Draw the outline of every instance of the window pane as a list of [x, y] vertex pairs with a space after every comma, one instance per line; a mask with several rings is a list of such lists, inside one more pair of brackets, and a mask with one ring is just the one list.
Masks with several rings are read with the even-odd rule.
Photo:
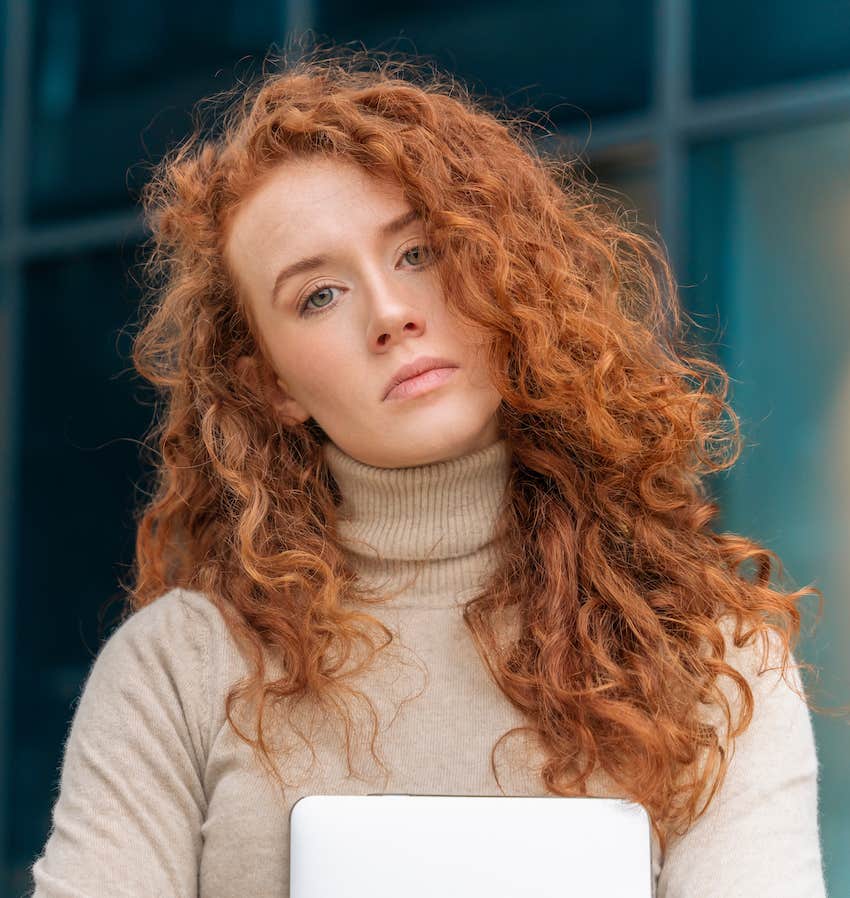
[[129, 335], [119, 333], [135, 310], [136, 296], [124, 269], [133, 261], [129, 246], [123, 257], [116, 252], [49, 260], [32, 265], [26, 272], [21, 413], [19, 518], [15, 530], [15, 636], [13, 646], [13, 716], [8, 817], [15, 825], [10, 827], [9, 862], [17, 879], [5, 894], [25, 894], [29, 865], [42, 848], [47, 835], [58, 767], [74, 700], [100, 643], [98, 612], [104, 611], [104, 628], [115, 620], [121, 604], [105, 605], [118, 592], [117, 579], [125, 575], [133, 554], [134, 532], [132, 516], [136, 484], [140, 483], [139, 440], [151, 418], [150, 396], [129, 372]]
[[803, 4], [795, 0], [773, 0], [769, 3], [752, 0], [694, 0], [692, 19], [693, 87], [695, 97], [699, 97], [751, 89], [780, 82], [850, 71], [850, 5], [844, 0], [811, 0]]
[[283, 36], [283, 6], [280, 0], [260, 0], [246, 4], [231, 0], [214, 4], [193, 0], [175, 3], [164, 0], [84, 0], [39, 0], [34, 13], [33, 126], [30, 180], [32, 219], [39, 220], [96, 213], [133, 204], [132, 192], [146, 179], [141, 163], [159, 158], [164, 148], [190, 130], [189, 108], [200, 97], [227, 89], [237, 80], [259, 70], [259, 62], [271, 43]]
[[437, 0], [428, 4], [402, 5], [381, 0], [369, 0], [355, 4], [338, 0], [319, 3], [317, 31], [338, 42], [361, 41], [370, 49], [396, 50], [433, 56], [444, 68], [492, 93], [505, 96], [510, 105], [531, 105], [549, 110], [554, 122], [584, 121], [585, 112], [593, 117], [639, 111], [649, 103], [653, 4], [646, 0], [625, 3], [614, 0], [581, 0], [569, 4], [539, 0], [523, 3]]
[[[699, 146], [692, 154], [691, 255], [688, 283], [696, 284], [703, 310], [719, 309], [722, 327], [719, 352], [731, 376], [732, 405], [740, 417], [746, 443], [740, 460], [722, 479], [723, 528], [751, 535], [778, 553], [793, 585], [815, 583], [824, 593], [824, 615], [813, 636], [801, 640], [801, 655], [824, 669], [813, 700], [831, 706], [846, 702], [850, 689], [850, 661], [845, 647], [850, 630], [850, 606], [845, 600], [850, 573], [850, 295], [850, 261], [846, 249], [850, 235], [850, 121]], [[845, 721], [815, 714], [813, 718], [823, 772], [821, 798], [823, 841], [830, 894], [850, 894], [850, 858], [847, 853], [847, 808], [850, 801], [850, 738]], [[817, 598], [806, 599], [807, 616], [817, 610]]]
[[592, 168], [605, 197], [617, 207], [624, 209], [630, 213], [630, 219], [635, 220], [646, 229], [656, 229], [658, 225], [658, 201], [656, 179], [656, 164], [654, 158], [636, 157], [626, 157], [621, 161], [610, 161], [594, 164]]

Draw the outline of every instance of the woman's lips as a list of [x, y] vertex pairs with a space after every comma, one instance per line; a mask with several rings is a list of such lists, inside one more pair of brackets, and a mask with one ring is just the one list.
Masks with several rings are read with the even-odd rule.
[[395, 386], [386, 396], [386, 400], [412, 398], [428, 392], [447, 381], [457, 369], [453, 367], [440, 367], [431, 369], [416, 376], [403, 381]]

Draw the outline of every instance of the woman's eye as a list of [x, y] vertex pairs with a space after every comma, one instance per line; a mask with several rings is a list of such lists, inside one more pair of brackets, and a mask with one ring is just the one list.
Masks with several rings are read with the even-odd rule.
[[407, 250], [404, 254], [406, 257], [412, 253], [416, 253], [419, 255], [419, 259], [413, 264], [420, 264], [429, 261], [429, 252], [427, 247], [423, 245], [417, 245]]
[[304, 299], [299, 308], [299, 314], [311, 314], [327, 308], [331, 300], [327, 299], [323, 304], [322, 302], [316, 307], [308, 308], [308, 303], [315, 297], [319, 297], [323, 294], [328, 294], [337, 288], [330, 285], [321, 285]]

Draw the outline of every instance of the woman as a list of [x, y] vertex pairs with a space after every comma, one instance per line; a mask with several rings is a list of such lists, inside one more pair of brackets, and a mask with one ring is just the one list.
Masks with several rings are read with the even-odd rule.
[[140, 514], [135, 577], [125, 619], [102, 648], [86, 683], [70, 729], [49, 841], [33, 868], [37, 896], [288, 895], [288, 812], [302, 794], [379, 792], [621, 796], [644, 804], [653, 821], [653, 876], [658, 896], [824, 895], [817, 824], [817, 761], [809, 712], [793, 654], [800, 624], [799, 601], [815, 587], [785, 593], [770, 585], [771, 553], [747, 538], [710, 529], [717, 512], [703, 477], [733, 464], [739, 450], [737, 418], [725, 401], [728, 377], [687, 343], [670, 271], [660, 246], [626, 225], [568, 165], [539, 157], [521, 122], [489, 112], [452, 79], [365, 54], [313, 53], [238, 95], [215, 133], [193, 135], [164, 160], [143, 197], [153, 237], [148, 273], [152, 300], [135, 343], [135, 365], [162, 393], [157, 490]]

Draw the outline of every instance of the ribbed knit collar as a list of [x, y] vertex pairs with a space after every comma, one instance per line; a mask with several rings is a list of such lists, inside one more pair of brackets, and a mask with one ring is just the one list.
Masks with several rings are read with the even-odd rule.
[[509, 477], [510, 459], [507, 440], [501, 439], [490, 446], [450, 460], [406, 468], [379, 468], [359, 462], [328, 440], [323, 447], [325, 461], [341, 492], [338, 534], [359, 575], [393, 589], [415, 573], [416, 584], [403, 601], [428, 607], [450, 607], [478, 586], [479, 579], [488, 572], [495, 560], [494, 547], [495, 526]]

